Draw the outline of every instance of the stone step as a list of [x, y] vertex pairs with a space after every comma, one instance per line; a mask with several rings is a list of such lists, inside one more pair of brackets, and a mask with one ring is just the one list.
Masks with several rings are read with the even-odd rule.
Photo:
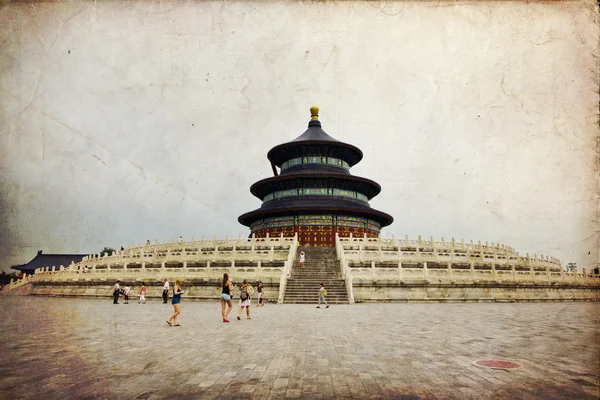
[[[308, 289], [310, 288], [314, 288], [317, 290], [319, 289], [319, 285], [311, 284], [298, 283], [298, 282], [291, 283], [287, 282], [287, 287], [291, 289], [294, 288], [304, 288]], [[338, 284], [332, 284], [324, 285], [325, 289], [329, 291], [329, 289], [341, 289], [346, 287], [345, 283], [340, 283]]]
[[[296, 293], [294, 294], [303, 293], [312, 294], [317, 295], [318, 291], [318, 287], [317, 289], [313, 288], [290, 288], [288, 287], [286, 291], [286, 295], [289, 293]], [[327, 292], [333, 294], [346, 294], [346, 291], [345, 286], [344, 288], [340, 288], [332, 289], [327, 288]]]
[[304, 251], [306, 256], [306, 261], [301, 269], [297, 258], [292, 266], [291, 275], [287, 282], [286, 289], [283, 301], [286, 304], [316, 304], [318, 300], [318, 294], [320, 283], [324, 283], [325, 288], [329, 294], [326, 297], [327, 302], [333, 304], [348, 304], [348, 297], [345, 280], [342, 277], [342, 273], [335, 248], [331, 247], [316, 248], [304, 247], [298, 248], [298, 258], [300, 251]]
[[[316, 301], [308, 301], [310, 300], [302, 301], [286, 301], [284, 300], [283, 304], [309, 304], [314, 306], [318, 302]], [[348, 304], [348, 301], [328, 301], [328, 304], [331, 305]], [[321, 304], [321, 309], [327, 307], [323, 304]]]

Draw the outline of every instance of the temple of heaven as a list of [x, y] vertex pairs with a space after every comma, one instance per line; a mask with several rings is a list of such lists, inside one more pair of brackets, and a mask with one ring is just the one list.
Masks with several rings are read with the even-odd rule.
[[369, 201], [381, 192], [381, 186], [372, 180], [351, 175], [350, 168], [360, 162], [363, 155], [360, 149], [352, 145], [338, 141], [327, 134], [322, 128], [318, 117], [319, 107], [311, 107], [311, 119], [305, 132], [296, 139], [276, 146], [269, 151], [267, 155], [272, 167], [274, 176], [257, 182], [250, 187], [251, 193], [263, 202], [259, 209], [241, 215], [238, 219], [241, 224], [250, 227], [251, 231], [256, 237], [275, 236], [292, 236], [297, 232], [300, 245], [327, 246], [334, 246], [336, 233], [341, 237], [356, 236], [379, 237], [380, 229], [393, 223], [393, 217], [370, 207]]

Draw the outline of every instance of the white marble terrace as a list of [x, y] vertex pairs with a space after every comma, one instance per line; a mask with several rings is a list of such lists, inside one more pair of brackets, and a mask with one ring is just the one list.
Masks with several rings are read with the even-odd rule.
[[[600, 284], [600, 279], [583, 273], [566, 273], [557, 258], [525, 254], [521, 255], [511, 247], [495, 243], [435, 240], [411, 239], [407, 236], [402, 239], [369, 238], [363, 237], [336, 238], [336, 250], [351, 301], [353, 281], [373, 281], [443, 283], [471, 283], [488, 282]], [[49, 266], [36, 270], [35, 275], [26, 277], [10, 284], [9, 291], [34, 280], [42, 282], [53, 281], [106, 281], [110, 283], [116, 279], [144, 281], [181, 278], [186, 279], [219, 280], [226, 271], [233, 280], [247, 279], [280, 282], [280, 297], [285, 293], [285, 288], [297, 251], [297, 237], [280, 237], [197, 240], [182, 242], [143, 244], [107, 255], [89, 255], [79, 263], [68, 266]]]
[[596, 285], [600, 284], [600, 279], [584, 273], [566, 273], [557, 258], [525, 254], [521, 255], [511, 247], [495, 243], [456, 242], [454, 238], [450, 241], [423, 240], [420, 235], [417, 240], [406, 237], [401, 239], [368, 238], [364, 237], [336, 238], [336, 249], [346, 283], [350, 301], [353, 302], [352, 282], [385, 281], [403, 283], [473, 284], [481, 282], [498, 283], [546, 283], [587, 284]]
[[141, 244], [111, 254], [98, 254], [86, 256], [81, 262], [67, 266], [49, 266], [36, 270], [34, 276], [27, 276], [9, 285], [11, 290], [34, 280], [38, 282], [61, 281], [106, 281], [111, 284], [117, 279], [143, 281], [161, 280], [165, 278], [172, 280], [180, 278], [185, 279], [219, 280], [225, 272], [235, 281], [246, 278], [250, 280], [280, 281], [280, 293], [284, 292], [287, 278], [291, 272], [291, 268], [296, 255], [297, 237], [281, 237], [223, 239], [180, 241], [173, 241], [169, 243]]

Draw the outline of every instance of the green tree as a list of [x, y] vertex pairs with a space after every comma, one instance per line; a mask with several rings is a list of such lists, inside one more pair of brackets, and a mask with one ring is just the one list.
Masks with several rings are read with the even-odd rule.
[[108, 256], [110, 256], [116, 251], [112, 248], [108, 247], [105, 247], [101, 250], [100, 255], [103, 256], [104, 256], [104, 253], [108, 253]]
[[17, 275], [15, 272], [7, 273], [4, 271], [3, 270], [0, 274], [0, 283], [5, 284], [9, 283], [11, 278], [14, 279], [16, 279]]

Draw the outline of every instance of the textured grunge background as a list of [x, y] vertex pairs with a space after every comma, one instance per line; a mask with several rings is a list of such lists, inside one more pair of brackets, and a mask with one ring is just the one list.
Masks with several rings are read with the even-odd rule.
[[265, 155], [269, 149], [304, 132], [312, 103], [320, 106], [324, 129], [335, 138], [359, 146], [366, 156], [351, 172], [378, 181], [384, 189], [371, 205], [396, 217], [383, 234], [468, 239], [505, 243], [523, 252], [551, 255], [587, 268], [598, 262], [598, 4], [592, 1], [520, 2], [516, 1], [430, 2], [171, 1], [3, 2], [0, 8], [0, 268], [26, 262], [41, 248], [46, 252], [97, 252], [105, 246], [115, 247], [157, 239], [247, 235], [248, 230], [237, 223], [237, 216], [261, 204], [249, 192], [249, 185], [272, 174]]

